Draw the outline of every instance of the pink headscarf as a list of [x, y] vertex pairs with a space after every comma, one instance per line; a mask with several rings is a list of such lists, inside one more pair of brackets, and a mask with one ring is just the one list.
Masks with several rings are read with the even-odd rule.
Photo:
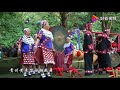
[[49, 25], [49, 24], [47, 20], [42, 20], [41, 22], [41, 26]]
[[88, 25], [87, 23], [85, 27], [86, 29], [87, 31], [91, 25], [92, 27], [92, 23], [88, 23]]

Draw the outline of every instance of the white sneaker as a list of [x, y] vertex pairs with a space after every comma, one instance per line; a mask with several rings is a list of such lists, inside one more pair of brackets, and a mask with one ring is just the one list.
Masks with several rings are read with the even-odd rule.
[[34, 75], [37, 73], [34, 71], [31, 73]]
[[21, 72], [19, 73], [23, 73], [23, 69], [18, 70]]
[[47, 76], [50, 77], [51, 77], [50, 72], [47, 72]]
[[23, 75], [25, 77], [27, 77], [27, 72], [24, 72]]
[[44, 73], [42, 73], [41, 76], [43, 78], [45, 78], [46, 77]]
[[40, 74], [40, 70], [39, 69], [37, 73]]
[[32, 75], [30, 71], [29, 70], [28, 74], [30, 77]]

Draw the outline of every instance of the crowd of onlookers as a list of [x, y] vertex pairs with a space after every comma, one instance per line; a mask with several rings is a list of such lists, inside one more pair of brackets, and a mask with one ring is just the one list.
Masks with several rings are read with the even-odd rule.
[[17, 44], [13, 44], [15, 45], [7, 47], [4, 45], [0, 45], [0, 49], [1, 55], [3, 58], [10, 57], [17, 57], [17, 48], [18, 48]]

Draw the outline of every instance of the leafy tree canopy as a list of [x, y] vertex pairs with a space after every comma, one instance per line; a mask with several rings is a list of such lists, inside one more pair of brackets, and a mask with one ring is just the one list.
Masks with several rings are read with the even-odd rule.
[[[61, 25], [61, 23], [63, 19], [60, 19], [65, 17], [65, 21], [67, 25], [65, 28], [67, 29], [65, 30], [72, 30], [74, 26], [79, 26], [80, 30], [84, 30], [85, 28], [85, 24], [91, 21], [91, 18], [93, 14], [97, 15], [98, 17], [102, 16], [106, 16], [108, 17], [113, 16], [111, 17], [116, 17], [116, 20], [108, 21], [106, 22], [111, 23], [111, 32], [120, 33], [120, 18], [120, 14], [118, 11], [117, 13], [113, 12], [67, 12], [60, 14], [60, 12], [0, 12], [0, 44], [4, 44], [6, 46], [11, 46], [15, 43], [16, 43], [19, 38], [24, 34], [23, 31], [23, 29], [27, 27], [31, 29], [31, 32], [32, 36], [37, 33], [37, 32], [40, 28], [40, 26], [38, 26], [38, 21], [45, 20], [49, 20], [47, 21], [51, 24], [49, 25], [52, 26]], [[103, 27], [102, 26], [102, 21], [99, 20], [94, 23], [93, 24], [93, 31], [100, 32], [101, 32]], [[26, 19], [28, 19], [29, 17], [29, 23], [25, 23]], [[83, 34], [81, 34], [81, 43], [83, 40]], [[75, 45], [76, 44], [76, 40], [77, 36], [74, 37], [76, 37], [74, 41]], [[64, 16], [61, 16], [62, 15]]]

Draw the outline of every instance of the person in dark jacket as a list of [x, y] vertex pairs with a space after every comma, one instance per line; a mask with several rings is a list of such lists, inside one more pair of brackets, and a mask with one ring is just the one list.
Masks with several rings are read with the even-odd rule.
[[92, 51], [94, 50], [94, 42], [93, 37], [91, 32], [92, 30], [92, 23], [88, 23], [86, 26], [86, 31], [84, 35], [84, 42], [83, 47], [84, 55], [85, 69], [85, 76], [88, 76], [93, 74], [92, 68], [93, 64], [93, 55]]

